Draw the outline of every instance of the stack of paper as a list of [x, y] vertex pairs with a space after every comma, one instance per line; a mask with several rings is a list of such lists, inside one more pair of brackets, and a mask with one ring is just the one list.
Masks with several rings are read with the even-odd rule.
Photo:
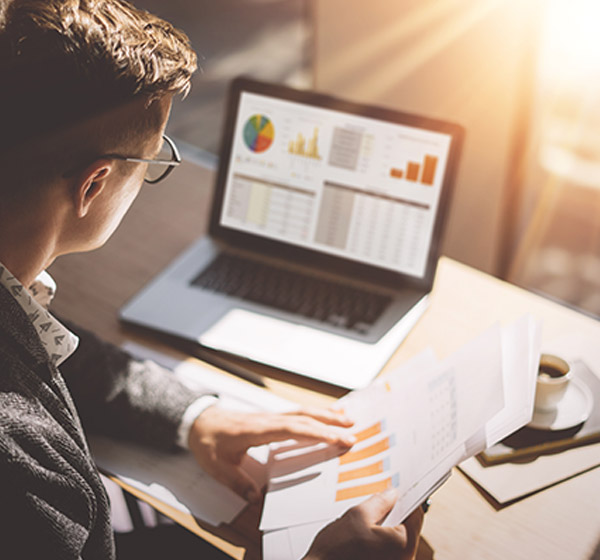
[[524, 317], [508, 328], [493, 327], [442, 362], [437, 361], [432, 352], [425, 352], [364, 390], [354, 392], [338, 401], [338, 406], [356, 422], [353, 431], [358, 441], [350, 451], [338, 457], [332, 456], [336, 451], [321, 445], [301, 448], [292, 444], [273, 447], [270, 459], [270, 480], [260, 527], [264, 531], [263, 554], [266, 560], [298, 559], [305, 554], [316, 534], [322, 527], [371, 495], [391, 487], [398, 488], [399, 498], [383, 525], [391, 525], [401, 522], [444, 481], [452, 467], [498, 441], [530, 421], [532, 415], [535, 385], [540, 349], [540, 328], [530, 317]]

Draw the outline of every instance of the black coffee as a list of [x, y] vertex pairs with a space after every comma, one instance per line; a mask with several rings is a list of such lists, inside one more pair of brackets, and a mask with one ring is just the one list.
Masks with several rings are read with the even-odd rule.
[[539, 374], [545, 374], [553, 378], [557, 378], [565, 376], [565, 372], [554, 367], [550, 366], [546, 364], [542, 364], [539, 368]]

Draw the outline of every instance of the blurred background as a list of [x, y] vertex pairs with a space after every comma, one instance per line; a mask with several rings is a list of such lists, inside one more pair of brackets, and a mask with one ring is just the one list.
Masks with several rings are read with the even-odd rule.
[[216, 163], [227, 83], [239, 73], [357, 100], [459, 122], [467, 129], [467, 135], [443, 248], [445, 255], [600, 317], [600, 21], [599, 0], [355, 0], [134, 0], [135, 4], [163, 16], [187, 32], [200, 56], [201, 71], [196, 74], [191, 94], [185, 102], [176, 104], [168, 131], [184, 146], [184, 154], [212, 166]]

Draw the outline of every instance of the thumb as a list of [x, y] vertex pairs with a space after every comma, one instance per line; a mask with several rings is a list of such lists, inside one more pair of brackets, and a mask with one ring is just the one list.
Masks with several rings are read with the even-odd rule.
[[261, 492], [254, 480], [239, 466], [229, 463], [220, 463], [218, 472], [215, 474], [215, 478], [230, 488], [239, 495], [251, 503], [258, 503], [261, 499]]
[[393, 488], [372, 496], [355, 508], [369, 524], [376, 524], [382, 521], [385, 516], [387, 515], [394, 505], [398, 495], [397, 490]]
[[418, 545], [420, 533], [423, 525], [424, 517], [423, 510], [419, 505], [403, 523], [406, 528], [407, 538], [407, 547], [409, 550], [416, 551]]

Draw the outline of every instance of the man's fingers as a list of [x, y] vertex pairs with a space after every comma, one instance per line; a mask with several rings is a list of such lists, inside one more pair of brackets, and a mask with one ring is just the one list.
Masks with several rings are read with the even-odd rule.
[[304, 407], [293, 412], [285, 413], [288, 415], [302, 415], [307, 416], [326, 424], [334, 425], [344, 427], [350, 427], [355, 423], [342, 412], [330, 409], [326, 409], [313, 407]]
[[355, 508], [359, 514], [363, 516], [364, 521], [373, 525], [372, 530], [382, 542], [387, 541], [394, 547], [401, 547], [404, 554], [401, 558], [407, 558], [406, 554], [410, 555], [410, 558], [414, 558], [418, 545], [424, 517], [424, 512], [420, 506], [401, 524], [391, 527], [382, 527], [378, 525], [386, 516], [393, 507], [398, 495], [396, 489], [392, 489], [385, 492], [373, 496]]
[[416, 551], [417, 546], [424, 519], [424, 510], [419, 506], [403, 523], [406, 529], [407, 537], [407, 548], [412, 551]]
[[377, 527], [373, 530], [379, 534], [379, 538], [388, 538], [393, 542], [401, 546], [404, 554], [401, 558], [406, 558], [408, 554], [412, 559], [415, 556], [418, 546], [424, 515], [422, 508], [418, 507], [403, 523], [392, 527]]
[[394, 505], [397, 498], [397, 491], [393, 488], [384, 492], [374, 495], [354, 508], [353, 508], [357, 513], [361, 515], [366, 522], [371, 525], [380, 523], [391, 510]]
[[340, 445], [344, 447], [351, 447], [355, 442], [354, 436], [341, 430], [334, 430], [322, 422], [305, 415], [281, 415], [279, 416], [272, 416], [263, 420], [258, 420], [254, 426], [248, 426], [248, 430], [244, 435], [245, 442], [248, 446], [259, 445], [270, 442], [281, 441], [289, 439], [296, 439], [303, 442], [323, 442]]
[[261, 498], [261, 492], [257, 485], [254, 481], [244, 470], [237, 466], [229, 463], [221, 462], [217, 466], [213, 476], [249, 502], [252, 503], [258, 503]]

